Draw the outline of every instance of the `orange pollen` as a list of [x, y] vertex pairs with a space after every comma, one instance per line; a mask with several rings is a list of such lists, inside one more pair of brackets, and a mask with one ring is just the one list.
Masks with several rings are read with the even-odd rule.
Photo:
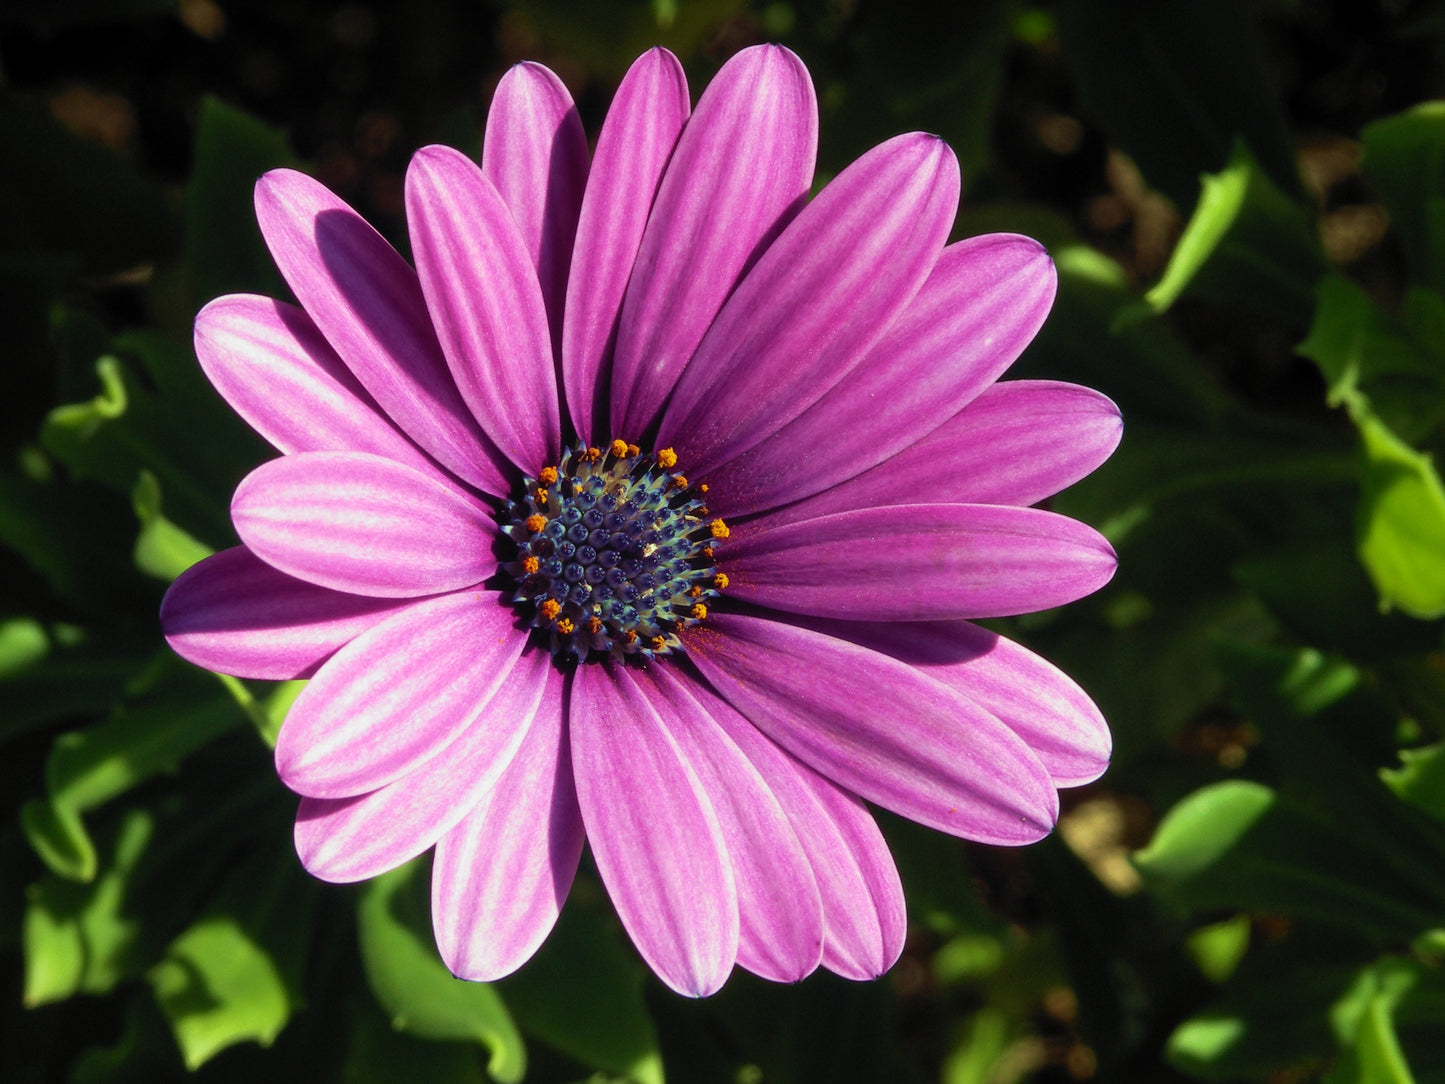
[[632, 630], [628, 630], [623, 633], [623, 638], [626, 643], [630, 645], [636, 642], [638, 638], [638, 634]]
[[544, 487], [536, 490], [535, 495], [537, 502], [545, 505], [549, 499], [549, 491]]
[[550, 486], [556, 483], [559, 477], [557, 468], [549, 466], [543, 468], [539, 474], [539, 480], [545, 486]]
[[540, 566], [540, 561], [536, 556], [528, 555], [523, 559], [522, 564], [523, 571], [529, 575], [538, 573]]
[[665, 469], [670, 469], [675, 466], [678, 460], [675, 451], [671, 448], [665, 448], [658, 451], [657, 456], [657, 461], [659, 465]]
[[702, 621], [707, 615], [708, 611], [706, 606], [700, 602], [692, 606], [690, 610], [690, 615], [693, 620]]
[[713, 547], [709, 546], [705, 546], [701, 552], [705, 558], [712, 559], [715, 555]]
[[666, 646], [665, 637], [658, 635], [651, 638], [650, 645], [654, 651], [661, 652]]
[[609, 448], [611, 454], [615, 457], [621, 459], [627, 457], [628, 445], [624, 441], [617, 439], [612, 442]]
[[640, 455], [640, 448], [634, 444], [627, 444], [626, 447], [627, 453], [627, 457], [634, 458]]
[[572, 621], [567, 618], [562, 618], [555, 626], [558, 633], [564, 635], [568, 635], [573, 632], [575, 627]]
[[588, 619], [587, 626], [589, 633], [595, 635], [601, 632], [603, 628], [603, 623], [601, 619], [594, 615]]
[[730, 530], [722, 519], [714, 519], [709, 526], [712, 538], [721, 540], [730, 537]]
[[700, 586], [695, 586], [690, 588], [688, 592], [689, 597], [697, 598], [701, 597], [703, 590]]
[[554, 599], [548, 599], [543, 602], [539, 608], [539, 612], [544, 619], [548, 621], [556, 620], [561, 611], [561, 604]]
[[582, 457], [586, 462], [595, 462], [601, 458], [602, 452], [598, 448], [589, 446], [586, 450]]
[[540, 533], [547, 526], [547, 519], [538, 513], [528, 517], [525, 523], [526, 528], [533, 534]]
[[701, 493], [705, 494], [709, 491], [709, 487], [707, 483], [701, 483], [698, 488]]
[[686, 477], [680, 474], [678, 475], [674, 475], [671, 480], [674, 487], [678, 489], [686, 489], [688, 484]]
[[713, 585], [719, 590], [725, 589], [729, 583], [729, 577], [724, 573], [718, 572], [713, 579]]

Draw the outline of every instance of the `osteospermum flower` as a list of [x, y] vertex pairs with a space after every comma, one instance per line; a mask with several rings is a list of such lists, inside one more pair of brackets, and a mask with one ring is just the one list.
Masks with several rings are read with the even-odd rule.
[[278, 734], [276, 769], [301, 799], [294, 840], [305, 868], [329, 882], [368, 879], [435, 846], [431, 898], [439, 952], [457, 976], [492, 980], [523, 964], [552, 928], [586, 842], [627, 933], [663, 982], [692, 996], [716, 991], [736, 963], [767, 978], [793, 982], [821, 965], [853, 979], [881, 974], [900, 954], [906, 920], [898, 874], [865, 800], [951, 834], [996, 844], [1023, 844], [1047, 834], [1057, 817], [1057, 789], [1097, 778], [1110, 755], [1108, 729], [1085, 693], [1049, 663], [967, 620], [1060, 606], [1102, 586], [1115, 568], [1112, 548], [1088, 526], [1031, 506], [1094, 469], [1118, 442], [1120, 416], [1104, 396], [1066, 383], [994, 382], [1037, 331], [1053, 299], [1053, 264], [1033, 240], [998, 234], [946, 245], [960, 188], [954, 155], [934, 136], [905, 134], [866, 153], [809, 201], [818, 119], [808, 72], [786, 48], [761, 46], [727, 62], [692, 111], [681, 66], [663, 49], [642, 56], [623, 80], [591, 157], [569, 93], [547, 68], [523, 63], [504, 77], [489, 113], [481, 166], [445, 146], [416, 153], [404, 189], [415, 270], [346, 204], [300, 172], [275, 170], [256, 186], [260, 229], [301, 307], [256, 296], [222, 296], [197, 316], [196, 351], [216, 389], [281, 452], [238, 486], [231, 511], [242, 544], [199, 563], [176, 581], [161, 608], [167, 638], [181, 655], [211, 669], [262, 679], [310, 678]]

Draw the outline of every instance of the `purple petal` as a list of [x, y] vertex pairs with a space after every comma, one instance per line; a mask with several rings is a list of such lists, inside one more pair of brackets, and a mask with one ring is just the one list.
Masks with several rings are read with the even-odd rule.
[[957, 209], [960, 179], [953, 152], [937, 137], [912, 133], [887, 141], [850, 165], [787, 226], [727, 301], [682, 374], [663, 415], [657, 443], [674, 447], [689, 473], [704, 475], [751, 447], [802, 412], [860, 362], [922, 286], [940, 256]]
[[497, 562], [490, 549], [497, 528], [486, 507], [459, 489], [399, 463], [368, 454], [316, 452], [283, 457], [261, 465], [240, 483], [231, 502], [232, 521], [243, 542], [261, 559], [292, 576], [335, 590], [379, 597], [411, 597], [443, 593], [477, 583], [496, 572]]
[[[923, 486], [930, 498], [943, 502], [1027, 506], [1053, 495], [1094, 471], [1116, 448], [1123, 431], [1118, 407], [1096, 391], [1070, 384], [1041, 381], [1012, 381], [989, 387], [957, 415], [917, 443], [874, 468], [814, 496], [768, 513], [765, 519], [769, 527], [858, 508], [912, 503]], [[709, 500], [715, 511], [725, 515], [726, 501]]]
[[625, 928], [644, 959], [669, 987], [687, 996], [705, 996], [721, 988], [736, 959], [739, 934], [738, 897], [718, 818], [698, 778], [660, 718], [657, 708], [626, 667], [599, 664], [578, 667], [574, 679], [570, 736], [578, 798], [595, 862]]
[[490, 444], [463, 402], [448, 371], [414, 271], [377, 232], [352, 209], [315, 180], [292, 170], [273, 170], [257, 181], [255, 200], [258, 222], [273, 257], [301, 304], [334, 349], [392, 421], [431, 456], [463, 480], [493, 495], [506, 495], [511, 487], [507, 460]]
[[585, 132], [571, 96], [557, 75], [538, 63], [526, 62], [513, 66], [499, 82], [488, 114], [482, 151], [482, 170], [511, 212], [540, 280], [545, 307], [554, 336], [560, 333], [569, 266], [588, 169], [588, 150]]
[[167, 591], [160, 608], [160, 619], [167, 641], [180, 656], [206, 669], [248, 678], [283, 680], [307, 677], [337, 649], [413, 601], [374, 598], [341, 593], [288, 576], [267, 565], [241, 545], [215, 554], [183, 571]]
[[775, 742], [826, 777], [863, 798], [930, 827], [978, 841], [999, 844], [1017, 844], [1035, 841], [1051, 829], [1058, 811], [1057, 793], [1047, 772], [1028, 746], [999, 720], [913, 667], [855, 644], [768, 619], [716, 613], [703, 624], [684, 631], [684, 641], [694, 662], [716, 689]]
[[700, 782], [718, 817], [737, 888], [740, 928], [737, 963], [763, 977], [780, 982], [797, 982], [817, 968], [824, 946], [822, 903], [809, 859], [781, 804], [755, 766], [713, 716], [726, 713], [761, 742], [766, 740], [728, 705], [694, 681], [683, 681], [668, 668], [654, 667], [636, 677]]
[[1106, 585], [1117, 566], [1113, 549], [1097, 531], [1075, 520], [1043, 510], [985, 505], [913, 505], [859, 509], [772, 527], [767, 518], [736, 528], [722, 556], [730, 579], [729, 596], [791, 612], [856, 620], [908, 621], [992, 617], [1034, 612], [1074, 601]]
[[[702, 682], [688, 683], [688, 692], [704, 707], [712, 722], [734, 742], [759, 772], [787, 815], [812, 868], [814, 884], [821, 897], [825, 935], [823, 964], [850, 978], [871, 979], [883, 973], [899, 958], [906, 933], [906, 914], [901, 883], [886, 844], [864, 805], [788, 754]], [[740, 942], [739, 963], [748, 966]], [[815, 952], [808, 957], [817, 964]]]
[[320, 798], [344, 798], [371, 792], [413, 771], [447, 747], [476, 720], [500, 684], [511, 672], [527, 638], [512, 627], [516, 616], [492, 591], [465, 591], [414, 604], [353, 640], [325, 663], [297, 698], [279, 732], [275, 753], [277, 770], [284, 783], [299, 794]]
[[422, 288], [446, 358], [463, 398], [492, 441], [522, 470], [535, 477], [542, 467], [557, 459], [560, 435], [556, 380], [549, 329], [536, 272], [509, 210], [477, 165], [453, 148], [432, 145], [415, 153], [408, 170], [405, 191], [409, 230]]
[[564, 313], [561, 358], [567, 404], [579, 437], [589, 444], [608, 424], [606, 397], [620, 309], [650, 210], [665, 168], [689, 114], [688, 84], [680, 64], [667, 49], [653, 48], [636, 60], [619, 87], [599, 136], [580, 215]]
[[[1001, 234], [974, 238], [946, 247], [922, 288], [860, 364], [807, 410], [737, 458], [709, 472], [714, 512], [734, 517], [806, 497], [889, 459], [956, 414], [1013, 362], [1041, 326], [1053, 300], [1057, 276], [1044, 248], [1028, 238]], [[951, 477], [936, 469], [928, 477]]]
[[611, 391], [611, 433], [636, 440], [652, 428], [670, 390], [735, 284], [807, 200], [817, 147], [817, 107], [811, 81], [803, 63], [787, 49], [773, 45], [742, 50], [725, 64], [703, 94], [676, 147], [665, 174], [637, 256], [618, 327]]
[[364, 795], [339, 799], [302, 797], [294, 831], [295, 847], [304, 867], [317, 878], [338, 884], [364, 880], [399, 866], [433, 845], [483, 799], [512, 761], [538, 713], [561, 716], [561, 685], [547, 652], [532, 652], [517, 659], [465, 730], [441, 751], [393, 782]]
[[553, 927], [572, 883], [586, 836], [577, 802], [563, 714], [563, 676], [553, 668], [544, 702], [514, 759], [497, 783], [467, 816], [438, 843], [433, 869], [432, 894], [433, 925], [439, 952], [454, 975], [476, 981], [492, 981], [513, 971], [531, 957]]
[[254, 295], [229, 295], [215, 299], [201, 310], [195, 321], [194, 344], [201, 366], [213, 385], [250, 426], [284, 453], [315, 451], [358, 451], [384, 456], [434, 474], [437, 467], [388, 421], [305, 313], [293, 305]]
[[997, 717], [1032, 748], [1050, 774], [1056, 787], [1077, 786], [1097, 779], [1107, 768], [1113, 745], [1107, 723], [1088, 695], [1062, 671], [1024, 647], [968, 622], [922, 624], [892, 624], [882, 627], [861, 623], [820, 623], [818, 628], [829, 635], [850, 639], [922, 670]]

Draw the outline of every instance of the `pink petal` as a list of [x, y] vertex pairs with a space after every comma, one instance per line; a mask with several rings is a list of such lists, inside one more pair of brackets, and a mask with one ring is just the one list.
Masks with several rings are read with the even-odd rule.
[[847, 619], [897, 621], [994, 617], [1038, 611], [1071, 602], [1099, 589], [1111, 579], [1117, 562], [1112, 546], [1095, 530], [1075, 520], [1047, 511], [985, 505], [911, 505], [852, 510], [771, 528], [767, 518], [737, 527], [721, 556], [730, 579], [729, 596], [791, 612]]
[[513, 66], [498, 83], [488, 115], [482, 151], [482, 170], [511, 212], [540, 280], [545, 307], [554, 336], [560, 335], [569, 267], [588, 168], [588, 150], [585, 132], [571, 96], [559, 78], [543, 65], [526, 61]]
[[759, 442], [800, 413], [857, 365], [923, 285], [938, 259], [956, 214], [960, 182], [957, 162], [950, 148], [936, 137], [913, 133], [887, 141], [850, 165], [790, 223], [728, 299], [678, 381], [663, 417], [657, 443], [675, 448], [689, 474], [704, 475]]
[[693, 768], [717, 815], [732, 868], [738, 896], [740, 928], [737, 962], [760, 976], [779, 982], [797, 982], [818, 967], [824, 943], [822, 902], [808, 857], [782, 806], [759, 771], [714, 717], [726, 713], [761, 742], [766, 740], [728, 705], [695, 681], [681, 680], [672, 669], [657, 666], [636, 676], [688, 764]]
[[[1123, 430], [1118, 408], [1103, 395], [1076, 385], [1044, 381], [1014, 381], [993, 385], [949, 421], [918, 442], [874, 468], [814, 496], [768, 513], [764, 519], [769, 527], [858, 508], [914, 503], [921, 488], [933, 499], [943, 502], [1027, 506], [1053, 495], [1094, 471], [1117, 447]], [[719, 514], [725, 514], [726, 499], [709, 502]], [[726, 487], [718, 483], [713, 491], [721, 493]]]
[[265, 562], [290, 575], [335, 590], [380, 597], [406, 597], [437, 594], [476, 584], [496, 572], [497, 562], [490, 549], [497, 528], [487, 509], [460, 489], [404, 465], [369, 454], [316, 452], [283, 457], [261, 465], [241, 482], [232, 498], [232, 521], [243, 542]]
[[757, 617], [713, 613], [705, 623], [684, 631], [684, 642], [692, 659], [715, 689], [779, 745], [845, 789], [922, 824], [984, 843], [1009, 844], [1032, 842], [1049, 832], [1058, 814], [1057, 794], [1046, 770], [1026, 744], [997, 719], [913, 667], [857, 645], [812, 631]]
[[589, 444], [608, 424], [606, 397], [621, 305], [663, 172], [690, 112], [687, 82], [678, 60], [665, 49], [655, 48], [640, 56], [619, 86], [599, 136], [581, 210], [564, 311], [561, 359], [567, 404], [579, 437]]
[[311, 451], [365, 451], [401, 462], [434, 474], [437, 467], [389, 422], [303, 311], [286, 303], [252, 295], [227, 295], [208, 303], [195, 318], [194, 346], [204, 372], [229, 404], [259, 433], [284, 453]]
[[515, 614], [493, 591], [466, 591], [416, 603], [357, 637], [326, 662], [297, 698], [279, 732], [275, 753], [278, 774], [290, 789], [313, 798], [345, 798], [373, 791], [413, 771], [447, 747], [476, 720], [500, 684], [511, 674], [526, 637], [514, 629]]
[[302, 797], [293, 835], [297, 852], [308, 873], [335, 884], [364, 880], [399, 866], [429, 848], [480, 802], [511, 763], [538, 712], [561, 716], [561, 685], [548, 653], [535, 651], [517, 658], [465, 730], [441, 751], [395, 781], [364, 795], [339, 799]]
[[830, 622], [817, 625], [822, 632], [854, 641], [916, 667], [1000, 719], [1029, 745], [1049, 772], [1056, 787], [1077, 786], [1097, 779], [1107, 768], [1113, 746], [1108, 726], [1095, 704], [1072, 679], [1044, 659], [1016, 643], [968, 622], [874, 625], [863, 623]]
[[736, 959], [739, 931], [737, 896], [729, 858], [717, 816], [699, 780], [659, 716], [658, 709], [626, 666], [598, 664], [581, 666], [575, 672], [570, 733], [578, 799], [595, 861], [625, 929], [644, 958], [665, 984], [685, 996], [705, 996], [721, 988]]
[[657, 195], [629, 283], [618, 330], [611, 389], [611, 434], [636, 440], [650, 430], [679, 375], [736, 283], [805, 202], [811, 181], [817, 145], [817, 108], [811, 81], [803, 63], [787, 49], [776, 45], [747, 48], [730, 59], [708, 86], [680, 138]]
[[533, 476], [558, 457], [560, 433], [556, 380], [549, 331], [536, 271], [508, 208], [476, 164], [453, 148], [431, 145], [413, 155], [407, 174], [405, 191], [409, 230], [422, 288], [448, 364], [461, 395], [490, 438], [519, 468]]
[[286, 680], [310, 676], [317, 666], [348, 642], [402, 608], [412, 604], [412, 600], [394, 600], [345, 594], [290, 577], [265, 564], [241, 545], [214, 554], [187, 569], [171, 585], [161, 603], [160, 619], [167, 641], [180, 656], [206, 669], [248, 678]]
[[[821, 898], [825, 938], [822, 962], [830, 969], [851, 978], [872, 979], [889, 969], [901, 953], [906, 933], [906, 913], [901, 883], [885, 841], [863, 804], [784, 751], [703, 682], [689, 683], [688, 692], [704, 706], [710, 718], [747, 756], [783, 808], [813, 870], [813, 880]], [[740, 940], [739, 964], [750, 966], [744, 959]]]
[[272, 170], [258, 181], [255, 194], [257, 220], [274, 259], [303, 307], [359, 381], [392, 420], [426, 452], [464, 481], [494, 495], [505, 495], [511, 488], [509, 464], [487, 439], [464, 404], [449, 373], [428, 314], [415, 272], [367, 222], [317, 181], [292, 170]]
[[454, 975], [476, 981], [491, 981], [512, 972], [531, 957], [553, 927], [572, 882], [585, 841], [581, 814], [578, 808], [563, 713], [563, 676], [553, 668], [544, 701], [519, 751], [495, 786], [438, 844], [433, 869], [432, 894], [433, 925], [440, 954]]
[[[803, 413], [734, 460], [709, 472], [714, 512], [734, 517], [811, 495], [889, 459], [959, 412], [1012, 363], [1036, 333], [1052, 305], [1056, 282], [1055, 268], [1042, 247], [1028, 238], [1000, 234], [974, 238], [946, 247], [922, 288], [862, 362]], [[954, 476], [936, 467], [926, 476], [948, 480]], [[930, 485], [930, 499], [943, 500]]]

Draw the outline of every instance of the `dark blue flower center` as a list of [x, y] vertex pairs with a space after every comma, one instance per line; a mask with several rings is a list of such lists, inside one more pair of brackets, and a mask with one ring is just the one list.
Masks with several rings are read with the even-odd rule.
[[615, 440], [606, 450], [579, 445], [563, 453], [557, 466], [545, 468], [538, 479], [526, 478], [523, 496], [505, 506], [501, 531], [517, 545], [516, 559], [502, 566], [517, 582], [512, 601], [549, 640], [554, 656], [585, 660], [592, 656], [665, 655], [682, 649], [677, 630], [702, 620], [728, 578], [716, 569], [713, 546], [729, 532], [721, 519], [710, 519], [699, 488], [674, 470], [678, 460], [669, 448], [644, 456], [636, 446]]

